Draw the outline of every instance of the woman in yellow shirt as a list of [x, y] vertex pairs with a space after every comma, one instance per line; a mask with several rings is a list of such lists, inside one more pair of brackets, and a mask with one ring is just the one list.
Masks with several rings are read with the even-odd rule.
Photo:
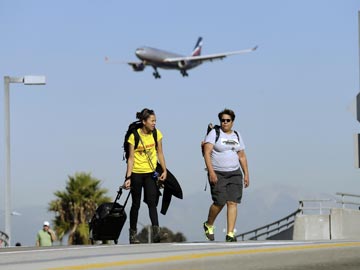
[[[129, 157], [127, 163], [127, 168], [124, 186], [127, 188], [131, 187], [132, 204], [130, 212], [130, 218], [129, 241], [132, 244], [140, 243], [136, 236], [137, 232], [137, 225], [138, 217], [141, 201], [142, 190], [144, 190], [144, 200], [148, 206], [153, 233], [153, 242], [160, 242], [160, 230], [157, 209], [157, 204], [159, 197], [159, 190], [156, 180], [165, 181], [167, 174], [165, 160], [162, 147], [162, 134], [159, 130], [155, 128], [156, 122], [156, 117], [154, 111], [146, 108], [136, 114], [136, 118], [142, 122], [142, 127], [137, 129], [130, 135], [128, 140], [129, 146]], [[162, 174], [158, 176], [155, 172], [156, 165], [159, 162], [162, 168]], [[135, 136], [139, 136], [139, 142], [135, 150]], [[156, 131], [156, 136], [152, 134]], [[154, 137], [156, 137], [157, 142], [156, 143]]]

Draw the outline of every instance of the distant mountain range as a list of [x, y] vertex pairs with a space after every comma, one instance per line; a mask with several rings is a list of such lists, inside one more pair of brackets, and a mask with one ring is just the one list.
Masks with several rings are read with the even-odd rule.
[[[333, 195], [311, 192], [297, 187], [283, 186], [275, 186], [263, 187], [256, 189], [245, 189], [242, 202], [238, 208], [238, 216], [236, 228], [237, 233], [245, 232], [275, 221], [286, 216], [297, 209], [300, 199], [309, 198], [329, 198]], [[202, 224], [207, 218], [208, 210], [211, 203], [212, 203], [209, 190], [205, 191], [200, 191], [187, 195], [185, 192], [183, 201], [174, 197], [167, 213], [165, 216], [159, 213], [160, 226], [164, 226], [175, 232], [182, 232], [189, 242], [205, 241]], [[34, 246], [36, 239], [36, 234], [42, 227], [44, 220], [52, 221], [53, 213], [47, 212], [47, 205], [36, 207], [24, 207], [16, 210], [22, 216], [12, 216], [12, 243], [20, 242], [23, 246]], [[215, 237], [217, 241], [224, 241], [225, 237], [226, 223], [226, 207], [218, 217], [216, 224]], [[139, 218], [139, 224], [147, 225], [150, 223], [147, 206], [142, 203]], [[124, 227], [119, 240], [119, 244], [128, 244], [128, 220]], [[128, 214], [130, 210], [131, 198], [126, 208]], [[142, 225], [138, 225], [138, 230], [142, 230]], [[67, 239], [64, 239], [63, 244], [67, 244]], [[159, 210], [161, 206], [161, 201], [160, 199]]]

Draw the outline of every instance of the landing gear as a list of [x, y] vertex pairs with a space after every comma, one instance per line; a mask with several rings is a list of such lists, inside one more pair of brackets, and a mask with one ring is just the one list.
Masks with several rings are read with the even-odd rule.
[[153, 67], [154, 69], [153, 75], [155, 79], [160, 79], [161, 77], [159, 73], [158, 72], [156, 67]]
[[188, 77], [188, 72], [187, 74], [186, 70], [181, 70], [181, 73], [183, 77]]
[[153, 75], [155, 79], [160, 79], [161, 77], [159, 73], [157, 72], [153, 72]]

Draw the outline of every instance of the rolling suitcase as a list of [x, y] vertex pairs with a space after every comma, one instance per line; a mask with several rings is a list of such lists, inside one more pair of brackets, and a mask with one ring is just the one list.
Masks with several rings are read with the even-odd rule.
[[127, 217], [125, 210], [126, 205], [130, 195], [130, 192], [129, 192], [125, 201], [124, 205], [121, 205], [117, 202], [121, 196], [122, 192], [122, 188], [121, 186], [113, 203], [104, 203], [99, 206], [96, 210], [94, 215], [89, 223], [89, 237], [92, 245], [98, 240], [104, 241], [109, 240], [113, 240], [116, 245], [118, 243], [118, 239]]

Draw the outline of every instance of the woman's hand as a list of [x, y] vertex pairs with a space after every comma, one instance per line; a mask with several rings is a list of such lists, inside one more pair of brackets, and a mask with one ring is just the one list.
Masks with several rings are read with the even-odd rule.
[[131, 179], [126, 179], [128, 180], [125, 180], [123, 187], [125, 187], [125, 189], [129, 189], [131, 185]]
[[164, 170], [161, 175], [160, 174], [159, 180], [164, 181], [166, 180], [167, 176], [167, 170]]

